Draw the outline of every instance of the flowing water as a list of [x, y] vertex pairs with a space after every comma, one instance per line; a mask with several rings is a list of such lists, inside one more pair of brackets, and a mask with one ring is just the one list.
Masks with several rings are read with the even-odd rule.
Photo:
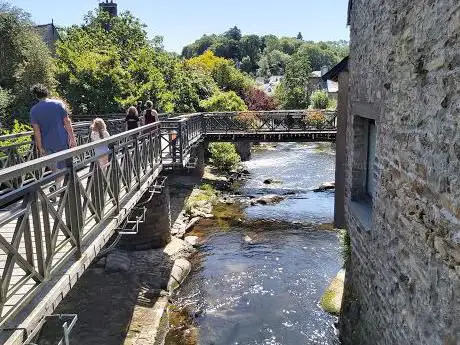
[[[179, 293], [181, 301], [189, 306], [197, 315], [196, 321], [199, 332], [199, 345], [248, 345], [277, 344], [289, 345], [312, 344], [339, 344], [333, 326], [335, 318], [324, 312], [319, 306], [319, 300], [325, 288], [341, 267], [337, 235], [333, 232], [319, 230], [321, 223], [333, 222], [333, 192], [313, 193], [311, 189], [323, 182], [334, 180], [334, 149], [329, 144], [305, 144], [281, 143], [273, 149], [255, 153], [246, 166], [252, 175], [239, 191], [246, 195], [269, 194], [287, 195], [287, 199], [276, 205], [248, 207], [245, 212], [247, 218], [255, 221], [260, 227], [232, 227], [222, 230], [216, 225], [199, 230], [205, 241], [195, 259], [195, 269]], [[269, 177], [276, 182], [266, 186], [263, 181]], [[299, 222], [312, 224], [299, 226]], [[271, 222], [263, 222], [259, 220], [274, 220]]]

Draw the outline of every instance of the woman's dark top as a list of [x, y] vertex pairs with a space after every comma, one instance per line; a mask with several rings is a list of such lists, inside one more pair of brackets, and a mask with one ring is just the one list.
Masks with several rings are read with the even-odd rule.
[[127, 114], [125, 118], [125, 122], [127, 122], [127, 129], [129, 130], [137, 128], [140, 120], [138, 116], [134, 114]]
[[158, 121], [158, 115], [151, 109], [147, 109], [146, 108], [144, 117], [145, 125], [153, 123]]

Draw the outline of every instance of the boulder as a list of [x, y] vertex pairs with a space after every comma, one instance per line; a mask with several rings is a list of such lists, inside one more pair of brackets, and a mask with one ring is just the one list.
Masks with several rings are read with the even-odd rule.
[[257, 205], [255, 204], [266, 205], [278, 203], [284, 200], [285, 199], [283, 196], [275, 195], [267, 195], [251, 200], [251, 205]]
[[272, 184], [273, 183], [273, 179], [270, 178], [265, 180], [262, 182], [265, 184]]
[[326, 183], [322, 183], [320, 186], [313, 190], [315, 192], [323, 192], [323, 191], [335, 189], [335, 182], [324, 182]]
[[171, 260], [175, 260], [179, 258], [187, 258], [191, 255], [196, 251], [191, 245], [183, 240], [179, 239], [180, 238], [173, 237], [170, 243], [164, 248], [163, 252], [172, 258], [171, 259]]
[[197, 236], [186, 236], [184, 239], [187, 243], [193, 246], [196, 246], [199, 240], [199, 237]]
[[181, 285], [182, 283], [186, 278], [190, 272], [191, 270], [191, 265], [189, 261], [185, 259], [181, 258], [175, 260], [171, 272], [169, 282], [168, 280], [167, 290], [171, 293]]

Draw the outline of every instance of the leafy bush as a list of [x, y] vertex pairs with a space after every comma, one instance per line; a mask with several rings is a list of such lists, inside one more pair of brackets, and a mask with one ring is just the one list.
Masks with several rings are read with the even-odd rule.
[[345, 229], [340, 229], [339, 232], [339, 239], [342, 249], [341, 247], [341, 252], [344, 264], [343, 263], [344, 267], [346, 267], [348, 262], [349, 262], [351, 255], [351, 243], [348, 231]]
[[320, 129], [324, 127], [326, 123], [326, 117], [324, 113], [324, 111], [318, 110], [308, 110], [305, 117], [304, 118], [304, 122], [309, 126], [315, 127], [316, 129]]
[[[31, 136], [21, 136], [23, 137], [14, 138], [6, 140], [0, 140], [0, 147], [2, 147], [19, 144], [24, 144], [17, 147], [18, 153], [22, 154], [26, 152], [30, 149]], [[21, 133], [26, 132], [31, 130], [31, 127], [29, 125], [21, 123], [16, 120], [14, 120], [12, 128], [10, 130], [6, 129], [0, 129], [0, 135], [5, 135]], [[4, 152], [0, 151], [0, 157], [4, 156]]]
[[211, 161], [214, 166], [219, 170], [223, 172], [228, 172], [237, 167], [241, 160], [241, 159], [236, 150], [234, 145], [230, 143], [211, 143], [208, 148], [211, 155]]
[[329, 100], [327, 92], [319, 90], [317, 90], [312, 93], [311, 98], [311, 102], [313, 106], [314, 109], [325, 109], [327, 108], [329, 104]]
[[247, 110], [247, 107], [243, 100], [233, 91], [227, 92], [219, 92], [213, 95], [213, 96], [206, 100], [201, 101], [200, 105], [204, 110], [209, 112], [222, 111], [243, 111]]
[[331, 110], [335, 111], [337, 108], [337, 100], [331, 98], [330, 100], [329, 98], [329, 102], [328, 105], [327, 110]]
[[235, 118], [235, 121], [239, 124], [245, 128], [245, 130], [249, 130], [257, 128], [257, 125], [260, 120], [254, 112], [239, 112]]
[[277, 109], [277, 104], [274, 98], [266, 93], [262, 90], [255, 87], [249, 87], [245, 92], [244, 96], [244, 100], [247, 105], [249, 110], [258, 111], [268, 111]]

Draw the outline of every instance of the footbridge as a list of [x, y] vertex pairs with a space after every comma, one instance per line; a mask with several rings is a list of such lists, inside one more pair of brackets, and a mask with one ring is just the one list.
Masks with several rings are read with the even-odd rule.
[[[106, 119], [112, 137], [96, 142], [90, 142], [89, 123], [84, 121], [75, 123], [74, 128], [78, 143], [77, 147], [43, 157], [38, 157], [31, 132], [0, 136], [0, 344], [31, 344], [46, 319], [86, 270], [96, 256], [103, 255], [106, 247], [114, 238], [144, 236], [143, 224], [149, 201], [164, 194], [165, 179], [160, 173], [165, 169], [198, 168], [204, 164], [202, 142], [210, 141], [335, 141], [335, 114], [326, 112], [313, 116], [307, 111], [272, 112], [204, 113], [177, 115], [162, 115], [161, 121], [125, 132], [122, 118]], [[94, 149], [104, 145], [109, 146], [108, 165], [101, 165]], [[52, 172], [50, 168], [58, 162], [65, 162], [66, 168]], [[170, 224], [166, 224], [168, 233]]]

